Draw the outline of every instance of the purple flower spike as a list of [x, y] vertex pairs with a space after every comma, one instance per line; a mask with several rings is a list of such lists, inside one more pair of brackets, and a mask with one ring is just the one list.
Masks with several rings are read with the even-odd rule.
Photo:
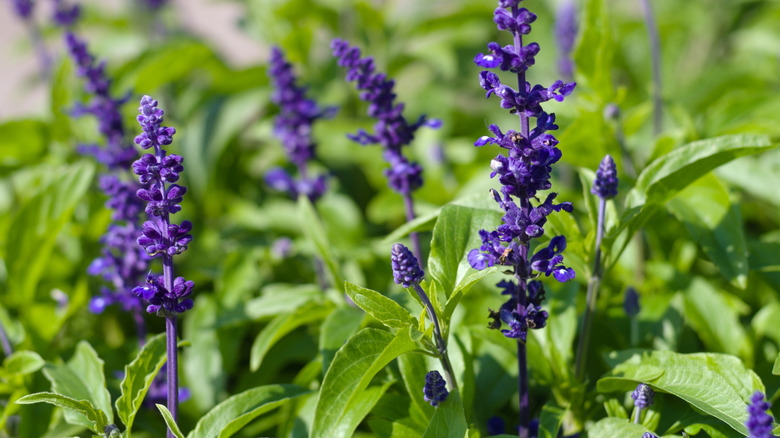
[[72, 27], [79, 18], [81, 13], [80, 5], [76, 4], [70, 6], [66, 5], [62, 0], [55, 0], [54, 11], [52, 17], [53, 21], [59, 26], [67, 28]]
[[644, 383], [640, 383], [634, 391], [633, 391], [631, 396], [634, 400], [634, 405], [638, 408], [643, 409], [647, 408], [653, 404], [654, 392], [652, 388]]
[[773, 417], [767, 413], [771, 405], [764, 399], [764, 395], [761, 391], [757, 391], [751, 396], [750, 403], [747, 408], [748, 415], [748, 419], [745, 424], [748, 430], [749, 434], [748, 438], [772, 438], [772, 429]]
[[618, 192], [618, 182], [616, 165], [612, 157], [608, 153], [602, 160], [596, 172], [596, 177], [592, 188], [591, 193], [603, 199], [610, 199], [615, 197]]
[[391, 251], [391, 263], [395, 282], [407, 288], [411, 287], [420, 283], [424, 276], [424, 272], [419, 266], [417, 259], [408, 248], [401, 244], [394, 244]]
[[439, 404], [445, 401], [449, 394], [449, 393], [446, 387], [446, 382], [438, 371], [434, 370], [427, 373], [425, 377], [425, 383], [423, 391], [425, 401], [429, 402], [434, 407], [438, 407]]
[[281, 49], [273, 47], [268, 73], [275, 87], [271, 100], [281, 109], [274, 121], [274, 134], [281, 142], [290, 161], [298, 167], [299, 179], [295, 179], [282, 169], [273, 169], [266, 174], [266, 183], [275, 190], [286, 193], [294, 199], [301, 195], [307, 196], [310, 200], [315, 201], [323, 195], [327, 188], [326, 182], [327, 178], [323, 175], [312, 177], [308, 176], [307, 165], [316, 155], [316, 145], [312, 137], [313, 125], [318, 119], [331, 117], [336, 111], [335, 107], [320, 108], [314, 101], [306, 97], [307, 89], [298, 85], [291, 64], [287, 62]]

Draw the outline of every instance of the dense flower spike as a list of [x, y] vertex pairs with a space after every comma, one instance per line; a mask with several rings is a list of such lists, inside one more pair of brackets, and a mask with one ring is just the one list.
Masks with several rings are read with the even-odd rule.
[[80, 40], [72, 33], [68, 32], [65, 37], [65, 44], [76, 65], [78, 75], [86, 79], [85, 89], [91, 96], [91, 102], [86, 106], [78, 106], [74, 111], [74, 115], [92, 114], [97, 118], [99, 131], [106, 141], [105, 147], [92, 146], [80, 146], [80, 151], [93, 156], [100, 162], [107, 165], [109, 169], [126, 169], [135, 157], [136, 153], [133, 147], [125, 142], [125, 130], [120, 111], [121, 105], [126, 102], [129, 96], [118, 99], [112, 97], [110, 93], [111, 80], [105, 75], [105, 63], [96, 63], [94, 57], [88, 52], [86, 43]]
[[[490, 328], [500, 329], [503, 323], [509, 327], [501, 330], [504, 336], [518, 340], [518, 354], [520, 410], [520, 437], [527, 438], [531, 436], [528, 394], [528, 380], [525, 344], [528, 329], [545, 327], [548, 315], [540, 306], [544, 298], [544, 291], [539, 281], [529, 281], [541, 274], [553, 277], [563, 283], [576, 277], [574, 270], [563, 265], [562, 251], [566, 248], [565, 236], [554, 236], [548, 244], [530, 255], [530, 241], [544, 235], [547, 217], [554, 212], [574, 210], [570, 202], [554, 203], [557, 193], [552, 192], [541, 198], [540, 192], [550, 190], [552, 165], [560, 160], [562, 153], [557, 147], [559, 141], [549, 132], [558, 129], [554, 115], [544, 111], [542, 104], [550, 100], [562, 101], [575, 89], [575, 84], [557, 80], [551, 86], [533, 85], [526, 81], [526, 71], [533, 65], [541, 47], [536, 43], [523, 44], [523, 35], [527, 35], [537, 17], [527, 9], [519, 7], [520, 0], [500, 0], [492, 18], [499, 30], [510, 32], [514, 44], [505, 46], [492, 42], [487, 45], [489, 51], [475, 55], [474, 62], [481, 67], [514, 73], [519, 86], [515, 89], [503, 83], [496, 72], [485, 70], [479, 74], [479, 83], [486, 93], [486, 98], [497, 96], [501, 107], [518, 116], [520, 124], [520, 130], [502, 130], [496, 125], [490, 125], [488, 129], [493, 134], [481, 137], [474, 144], [479, 147], [491, 144], [500, 147], [503, 151], [490, 162], [491, 178], [497, 178], [502, 187], [500, 191], [491, 190], [491, 197], [505, 213], [499, 226], [494, 231], [480, 230], [482, 245], [470, 251], [467, 258], [472, 268], [480, 270], [497, 265], [510, 267], [517, 281], [498, 283], [509, 297], [498, 311], [489, 310]], [[535, 126], [531, 126], [531, 118], [536, 119]]]
[[623, 306], [626, 315], [632, 318], [639, 314], [640, 310], [639, 297], [638, 292], [632, 287], [628, 287], [625, 292]]
[[369, 103], [368, 116], [377, 119], [373, 134], [362, 130], [348, 137], [361, 144], [380, 144], [384, 150], [384, 157], [391, 167], [385, 171], [390, 188], [401, 194], [408, 194], [422, 186], [422, 168], [416, 163], [410, 162], [402, 153], [402, 147], [411, 143], [417, 130], [422, 126], [437, 127], [441, 124], [436, 120], [428, 120], [424, 115], [411, 124], [403, 115], [404, 104], [396, 102], [394, 90], [395, 82], [382, 73], [376, 73], [373, 57], [361, 58], [360, 50], [356, 47], [351, 47], [348, 42], [336, 38], [331, 45], [333, 55], [339, 58], [338, 64], [348, 69], [346, 80], [356, 82], [357, 89], [361, 91], [360, 98]]
[[63, 0], [54, 0], [54, 9], [52, 19], [57, 26], [67, 27], [65, 28], [72, 27], [79, 18], [81, 13], [81, 9], [79, 5], [75, 4], [71, 6], [66, 5]]
[[558, 48], [558, 68], [561, 75], [565, 78], [569, 79], [573, 77], [574, 69], [574, 63], [570, 56], [573, 49], [578, 32], [578, 20], [576, 3], [571, 0], [566, 0], [557, 7], [555, 22], [555, 37]]
[[398, 284], [400, 284], [407, 288], [420, 283], [424, 276], [424, 272], [419, 266], [417, 259], [408, 248], [401, 244], [394, 244], [391, 251], [391, 259], [394, 281]]
[[425, 384], [423, 390], [424, 400], [428, 402], [434, 407], [438, 407], [439, 404], [445, 401], [449, 393], [446, 387], [446, 382], [438, 371], [434, 370], [427, 373], [425, 377]]
[[644, 383], [640, 383], [637, 387], [632, 393], [631, 396], [634, 401], [634, 406], [641, 409], [645, 409], [653, 404], [654, 392], [652, 388]]
[[757, 391], [751, 396], [750, 403], [747, 408], [748, 418], [745, 424], [748, 430], [749, 434], [748, 438], [772, 438], [772, 429], [773, 417], [765, 411], [770, 409], [770, 404], [764, 399], [764, 395], [761, 391]]
[[594, 181], [591, 193], [603, 199], [610, 199], [615, 197], [618, 192], [618, 182], [616, 165], [612, 157], [608, 153], [602, 160], [596, 172], [596, 177]]
[[313, 201], [322, 196], [327, 188], [325, 175], [309, 176], [307, 170], [307, 163], [316, 156], [316, 146], [312, 137], [312, 125], [318, 119], [331, 117], [336, 111], [336, 107], [321, 108], [312, 100], [306, 97], [307, 88], [299, 86], [291, 65], [285, 58], [283, 53], [279, 48], [273, 47], [268, 73], [275, 87], [271, 100], [281, 109], [274, 122], [274, 133], [284, 147], [290, 161], [298, 167], [299, 178], [295, 179], [283, 169], [275, 168], [268, 172], [265, 177], [267, 184], [277, 191], [285, 192], [294, 199], [303, 194]]

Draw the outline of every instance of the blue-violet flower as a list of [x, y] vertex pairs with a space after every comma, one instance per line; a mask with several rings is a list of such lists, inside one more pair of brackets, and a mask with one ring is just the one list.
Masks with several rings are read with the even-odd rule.
[[634, 406], [641, 409], [645, 409], [653, 404], [654, 392], [652, 388], [644, 383], [640, 383], [634, 391], [633, 391], [631, 396], [634, 401]]
[[770, 409], [770, 404], [764, 399], [764, 395], [761, 391], [757, 391], [751, 396], [750, 403], [747, 408], [748, 418], [745, 424], [748, 430], [749, 434], [748, 438], [772, 438], [772, 429], [773, 417], [765, 411]]
[[433, 407], [438, 407], [439, 404], [446, 400], [449, 393], [446, 387], [446, 382], [439, 372], [434, 370], [427, 373], [425, 377], [425, 384], [423, 390], [424, 400], [430, 403]]
[[411, 287], [420, 283], [424, 276], [424, 272], [419, 266], [417, 259], [408, 248], [401, 244], [394, 244], [391, 251], [391, 263], [395, 283], [402, 285], [407, 288]]
[[615, 197], [618, 192], [618, 182], [616, 165], [612, 157], [608, 153], [602, 160], [596, 172], [596, 176], [594, 182], [591, 193], [603, 199], [610, 199]]

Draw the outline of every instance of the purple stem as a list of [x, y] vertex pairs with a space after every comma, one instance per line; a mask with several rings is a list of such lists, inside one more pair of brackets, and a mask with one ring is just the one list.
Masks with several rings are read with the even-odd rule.
[[654, 122], [654, 131], [655, 135], [659, 135], [662, 130], [662, 104], [661, 95], [662, 85], [661, 81], [660, 52], [660, 38], [652, 7], [649, 0], [641, 0], [641, 2], [645, 18], [645, 23], [650, 41], [650, 45], [652, 60], [653, 90]]
[[[423, 266], [423, 262], [419, 236], [417, 232], [410, 233], [410, 238], [414, 253], [415, 256], [418, 260], [420, 266]], [[406, 210], [406, 217], [408, 223], [415, 219], [414, 207], [412, 198], [409, 192], [403, 194], [404, 201]]]
[[[527, 352], [525, 342], [518, 338], [517, 343], [518, 371], [519, 411], [519, 420], [518, 437], [523, 438], [530, 438], [530, 408], [528, 380]], [[528, 277], [527, 266], [515, 266], [515, 275], [518, 281], [517, 298], [517, 306], [516, 310], [518, 315], [523, 315], [526, 303], [526, 284]], [[519, 117], [521, 125], [521, 135], [527, 139], [530, 133], [529, 118], [524, 112], [519, 112]], [[524, 70], [517, 73], [518, 87], [518, 92], [525, 94], [526, 74]], [[519, 54], [523, 46], [522, 35], [515, 31], [513, 40], [515, 52]], [[519, 245], [521, 260], [527, 261], [529, 249], [527, 241]], [[521, 199], [521, 210], [530, 210], [529, 199]], [[513, 18], [519, 17], [519, 7], [514, 5], [511, 9]]]
[[600, 247], [604, 232], [604, 228], [606, 199], [600, 197], [597, 225], [597, 231], [594, 255], [594, 266], [592, 275], [589, 282], [586, 300], [586, 307], [582, 325], [581, 335], [579, 339], [575, 363], [575, 375], [581, 380], [584, 376], [584, 366], [588, 349], [593, 317], [595, 313], [598, 291], [601, 279], [600, 265], [601, 251]]
[[[178, 422], [178, 373], [177, 326], [176, 315], [172, 313], [166, 315], [167, 362], [166, 370], [167, 374], [167, 407], [174, 421]], [[175, 434], [168, 428], [167, 438], [175, 438]]]
[[434, 326], [434, 337], [439, 353], [439, 358], [445, 372], [447, 379], [450, 384], [450, 390], [457, 390], [457, 384], [453, 370], [446, 351], [446, 347], [438, 319], [432, 304], [424, 291], [419, 284], [415, 284], [414, 289], [423, 303], [429, 318], [432, 322]]

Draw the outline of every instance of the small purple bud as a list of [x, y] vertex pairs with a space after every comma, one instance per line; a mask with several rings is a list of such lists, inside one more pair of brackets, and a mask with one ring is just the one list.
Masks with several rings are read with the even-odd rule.
[[395, 282], [402, 285], [407, 288], [420, 283], [424, 276], [424, 272], [419, 266], [417, 259], [408, 248], [401, 244], [394, 244], [391, 251], [391, 263]]
[[647, 408], [653, 404], [654, 392], [652, 388], [644, 383], [640, 383], [634, 391], [633, 391], [631, 396], [634, 400], [634, 405], [638, 408], [643, 409]]
[[433, 407], [438, 407], [439, 404], [445, 401], [449, 393], [446, 387], [446, 382], [438, 371], [434, 370], [427, 373], [425, 377], [425, 384], [423, 390], [424, 400], [430, 403]]
[[614, 198], [618, 192], [618, 182], [616, 166], [612, 157], [608, 153], [601, 162], [596, 172], [596, 177], [592, 188], [591, 193], [598, 196], [603, 199], [607, 199]]
[[632, 287], [628, 287], [625, 292], [624, 300], [623, 305], [626, 315], [632, 318], [636, 316], [640, 311], [639, 296], [637, 291]]

